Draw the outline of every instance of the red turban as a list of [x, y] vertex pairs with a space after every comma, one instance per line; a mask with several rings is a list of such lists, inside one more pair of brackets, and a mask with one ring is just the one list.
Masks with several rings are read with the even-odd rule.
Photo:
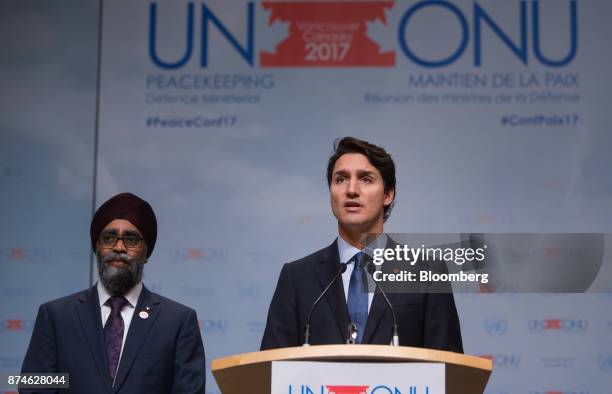
[[135, 226], [143, 236], [147, 247], [147, 258], [151, 255], [155, 245], [157, 233], [157, 221], [153, 210], [149, 203], [135, 195], [130, 193], [121, 193], [111, 198], [99, 207], [92, 220], [90, 230], [91, 242], [93, 250], [96, 250], [96, 243], [101, 232], [109, 223], [116, 219], [123, 219], [127, 220]]

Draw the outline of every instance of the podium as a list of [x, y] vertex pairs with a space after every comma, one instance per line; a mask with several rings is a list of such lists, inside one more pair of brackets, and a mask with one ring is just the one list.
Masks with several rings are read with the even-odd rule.
[[439, 363], [445, 366], [446, 394], [478, 394], [483, 393], [492, 369], [492, 361], [486, 358], [466, 355], [445, 351], [410, 347], [377, 345], [315, 345], [313, 346], [284, 348], [241, 354], [212, 360], [212, 371], [220, 389], [223, 394], [270, 394], [272, 381], [272, 362], [283, 361], [347, 362], [404, 363]]

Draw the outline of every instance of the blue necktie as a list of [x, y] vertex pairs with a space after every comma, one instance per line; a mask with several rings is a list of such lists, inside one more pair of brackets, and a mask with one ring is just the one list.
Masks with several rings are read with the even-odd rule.
[[363, 253], [361, 252], [355, 255], [352, 260], [354, 263], [354, 268], [350, 279], [347, 304], [350, 319], [357, 327], [357, 343], [361, 343], [365, 329], [368, 315], [368, 294], [366, 288], [366, 284], [365, 271], [361, 264], [363, 259]]

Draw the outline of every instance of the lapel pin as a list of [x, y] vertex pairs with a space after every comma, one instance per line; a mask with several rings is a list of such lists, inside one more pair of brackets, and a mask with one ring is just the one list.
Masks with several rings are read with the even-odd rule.
[[145, 311], [141, 311], [140, 313], [139, 311], [139, 317], [142, 319], [147, 319], [149, 317], [149, 313]]

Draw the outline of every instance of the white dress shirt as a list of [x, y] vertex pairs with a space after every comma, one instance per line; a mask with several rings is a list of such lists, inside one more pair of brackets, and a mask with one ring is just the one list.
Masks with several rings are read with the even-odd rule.
[[[119, 367], [120, 362], [129, 328], [135, 309], [139, 297], [143, 287], [142, 282], [139, 282], [123, 296], [129, 303], [122, 309], [121, 314], [124, 324], [124, 329], [120, 355], [117, 367]], [[103, 285], [98, 280], [97, 288], [101, 312], [102, 326], [104, 327], [109, 316], [110, 316], [111, 310], [110, 306], [104, 305], [111, 296]]]
[[[351, 275], [354, 269], [354, 261], [348, 262], [358, 253], [363, 251], [351, 245], [347, 242], [339, 235], [337, 240], [338, 249], [339, 253], [340, 263], [348, 263], [346, 271], [342, 275], [342, 281], [344, 289], [345, 298], [348, 302], [348, 295]], [[368, 312], [369, 312], [372, 302], [374, 296], [374, 292], [368, 292]]]

